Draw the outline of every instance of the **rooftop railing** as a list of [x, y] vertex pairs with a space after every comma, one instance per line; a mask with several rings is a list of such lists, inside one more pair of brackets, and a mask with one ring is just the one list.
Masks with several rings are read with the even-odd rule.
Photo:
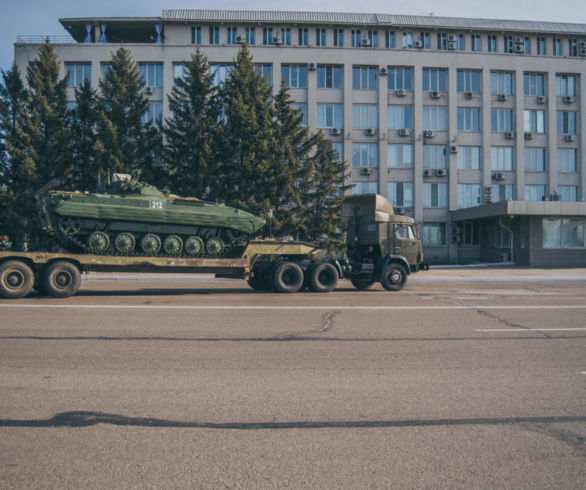
[[46, 42], [59, 44], [64, 43], [77, 43], [77, 41], [70, 36], [54, 36], [32, 35], [19, 35], [16, 39], [16, 44], [41, 44]]

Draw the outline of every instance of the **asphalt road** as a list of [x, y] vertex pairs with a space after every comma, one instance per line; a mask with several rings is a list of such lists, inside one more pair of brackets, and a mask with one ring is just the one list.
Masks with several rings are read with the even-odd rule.
[[79, 296], [62, 300], [32, 296], [17, 301], [0, 300], [0, 488], [506, 488], [585, 488], [586, 476], [586, 282], [570, 272], [525, 280], [516, 274], [463, 272], [435, 281], [412, 281], [401, 293], [388, 293], [379, 288], [360, 293], [344, 282], [335, 293], [285, 295], [256, 293], [239, 281], [96, 280], [84, 282]]

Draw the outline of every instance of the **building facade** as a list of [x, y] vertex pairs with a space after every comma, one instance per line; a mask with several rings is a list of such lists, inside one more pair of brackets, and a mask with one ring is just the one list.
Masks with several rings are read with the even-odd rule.
[[[388, 198], [399, 211], [416, 219], [428, 259], [432, 261], [510, 260], [533, 265], [547, 265], [549, 252], [557, 249], [561, 258], [569, 257], [566, 265], [586, 265], [584, 205], [571, 207], [577, 214], [552, 215], [558, 203], [579, 203], [586, 200], [586, 178], [584, 167], [586, 95], [586, 24], [318, 12], [164, 10], [160, 18], [100, 18], [60, 19], [71, 40], [52, 40], [71, 91], [87, 77], [96, 88], [112, 52], [122, 43], [130, 50], [146, 82], [145, 93], [150, 102], [146, 120], [168, 116], [167, 96], [195, 47], [199, 47], [208, 59], [216, 83], [221, 83], [229, 72], [241, 43], [246, 42], [259, 69], [272, 85], [275, 94], [284, 81], [311, 130], [323, 130], [350, 168], [354, 193], [376, 192]], [[15, 45], [15, 61], [22, 71], [36, 56], [40, 39], [21, 37]], [[544, 213], [526, 215], [527, 226], [519, 224], [520, 216], [493, 204], [507, 201], [543, 203]], [[559, 218], [560, 242], [547, 241], [543, 229], [550, 229]], [[514, 246], [540, 245], [540, 251], [512, 253]], [[483, 212], [489, 207], [498, 214]]]

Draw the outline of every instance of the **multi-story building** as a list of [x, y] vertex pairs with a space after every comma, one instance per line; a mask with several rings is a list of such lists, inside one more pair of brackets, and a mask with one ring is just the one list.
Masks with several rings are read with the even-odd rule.
[[[306, 124], [313, 130], [324, 130], [350, 168], [355, 193], [377, 192], [388, 198], [399, 211], [416, 218], [429, 260], [513, 260], [527, 265], [586, 264], [586, 175], [584, 162], [586, 95], [586, 24], [366, 14], [313, 12], [165, 10], [160, 18], [98, 18], [60, 19], [71, 40], [54, 44], [71, 89], [88, 77], [95, 88], [113, 52], [121, 42], [131, 50], [146, 83], [145, 93], [151, 103], [146, 119], [168, 116], [167, 95], [197, 45], [208, 59], [216, 83], [221, 83], [230, 69], [241, 43], [248, 44], [259, 70], [277, 92], [282, 80], [289, 88], [296, 105], [304, 111]], [[23, 70], [36, 56], [40, 41], [21, 37], [15, 45], [15, 61]]]

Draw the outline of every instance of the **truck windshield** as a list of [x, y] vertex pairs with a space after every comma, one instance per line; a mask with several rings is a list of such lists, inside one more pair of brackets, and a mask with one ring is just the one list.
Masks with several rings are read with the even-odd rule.
[[400, 224], [396, 226], [396, 235], [398, 238], [405, 239], [416, 239], [413, 229], [412, 225]]

